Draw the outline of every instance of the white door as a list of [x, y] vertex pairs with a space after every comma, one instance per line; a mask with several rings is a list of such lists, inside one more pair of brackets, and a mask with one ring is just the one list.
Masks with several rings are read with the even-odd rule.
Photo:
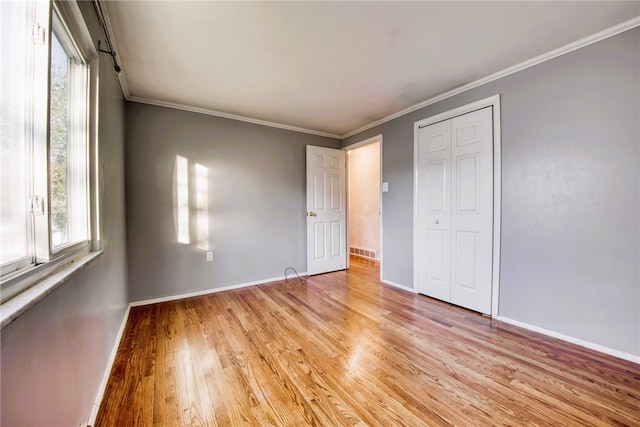
[[311, 275], [346, 269], [346, 202], [345, 193], [345, 154], [343, 150], [312, 146], [307, 146], [306, 158], [307, 190], [307, 273]]
[[450, 303], [450, 276], [451, 262], [450, 258], [451, 206], [451, 120], [447, 120], [419, 129], [418, 142], [418, 234], [417, 249], [418, 286], [419, 292]]
[[417, 275], [419, 292], [464, 307], [486, 314], [491, 313], [493, 246], [493, 137], [492, 107], [482, 109], [418, 129], [417, 195], [418, 209]]

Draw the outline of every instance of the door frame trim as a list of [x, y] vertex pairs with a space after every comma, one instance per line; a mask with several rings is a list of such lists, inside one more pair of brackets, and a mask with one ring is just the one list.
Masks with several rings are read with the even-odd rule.
[[493, 224], [492, 290], [491, 313], [491, 318], [497, 318], [499, 314], [500, 256], [501, 218], [501, 128], [500, 93], [427, 118], [414, 122], [414, 166], [413, 173], [414, 177], [413, 220], [413, 292], [418, 292], [417, 246], [418, 200], [418, 130], [423, 127], [489, 106], [493, 107]]
[[[348, 154], [348, 151], [357, 149], [374, 143], [379, 141], [379, 182], [379, 199], [380, 203], [379, 207], [380, 211], [379, 216], [379, 245], [380, 249], [379, 253], [380, 273], [380, 280], [383, 281], [383, 256], [384, 252], [383, 247], [383, 196], [382, 192], [383, 172], [383, 134], [378, 134], [378, 135], [356, 142], [342, 148]], [[346, 246], [347, 254], [347, 269], [349, 266], [350, 261], [349, 250], [349, 223], [350, 185], [349, 162], [347, 154], [346, 167], [346, 178], [347, 214]]]

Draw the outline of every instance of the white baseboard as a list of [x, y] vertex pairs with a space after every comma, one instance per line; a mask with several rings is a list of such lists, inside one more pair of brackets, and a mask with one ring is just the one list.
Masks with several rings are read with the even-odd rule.
[[[134, 307], [147, 305], [164, 302], [172, 301], [187, 298], [205, 295], [254, 286], [274, 282], [285, 280], [285, 275], [277, 277], [244, 283], [209, 289], [191, 292], [169, 296], [131, 302], [129, 307]], [[297, 273], [301, 277], [307, 276], [307, 272]], [[295, 275], [287, 277], [291, 280], [298, 280]]]
[[123, 336], [130, 312], [130, 304], [126, 309], [111, 352], [100, 387], [93, 406], [87, 426], [94, 426], [98, 413], [107, 385], [111, 371], [113, 367], [119, 346]]
[[612, 356], [629, 361], [640, 364], [640, 356], [613, 349], [583, 340], [546, 329], [515, 320], [502, 316], [498, 316], [497, 320], [516, 326], [552, 337], [593, 350]]
[[385, 280], [381, 279], [380, 281], [385, 284], [413, 293], [417, 293], [414, 289], [388, 280]]

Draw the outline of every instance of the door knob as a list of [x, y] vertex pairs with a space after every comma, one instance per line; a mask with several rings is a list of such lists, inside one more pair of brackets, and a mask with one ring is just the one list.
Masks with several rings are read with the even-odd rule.
[[434, 224], [438, 224], [440, 222], [436, 219], [434, 222]]
[[312, 217], [316, 217], [318, 215], [314, 212], [310, 212], [309, 211], [308, 216]]

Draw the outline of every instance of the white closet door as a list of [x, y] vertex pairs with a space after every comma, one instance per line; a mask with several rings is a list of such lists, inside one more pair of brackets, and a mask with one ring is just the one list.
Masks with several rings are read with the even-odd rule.
[[489, 314], [491, 310], [493, 214], [493, 154], [492, 109], [488, 107], [452, 119], [452, 216], [451, 255], [452, 259], [451, 298], [452, 303], [483, 313]]
[[419, 238], [417, 244], [418, 258], [419, 292], [449, 302], [450, 300], [450, 270], [451, 266], [450, 251], [451, 217], [451, 121], [447, 120], [421, 129], [419, 134], [418, 147], [418, 187], [420, 191], [418, 199], [419, 213], [417, 226]]
[[493, 158], [492, 107], [482, 109], [424, 127], [418, 130], [417, 194], [418, 212], [417, 220], [418, 234], [416, 248], [418, 291], [429, 296], [487, 314], [491, 311], [493, 212]]

